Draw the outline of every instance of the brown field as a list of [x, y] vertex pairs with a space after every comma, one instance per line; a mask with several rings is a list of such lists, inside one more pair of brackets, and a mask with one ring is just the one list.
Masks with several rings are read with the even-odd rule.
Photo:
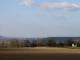
[[6, 48], [8, 49], [4, 48], [6, 49], [0, 49], [0, 60], [80, 60], [80, 49], [76, 49], [66, 48]]
[[17, 54], [22, 53], [20, 54], [24, 53], [22, 54], [26, 53], [24, 54], [28, 53], [26, 54], [30, 53], [28, 54], [32, 53], [30, 54], [34, 53], [37, 54], [35, 53], [39, 54], [37, 53], [41, 54], [44, 53], [48, 54], [47, 53], [53, 54], [54, 53], [73, 53], [74, 54], [75, 53], [80, 54], [80, 49], [68, 48], [52, 48], [44, 47], [41, 47], [37, 48], [2, 48], [0, 49], [0, 53], [9, 53], [7, 54], [12, 53], [17, 53], [15, 54], [19, 53]]
[[80, 54], [0, 54], [0, 60], [80, 60]]

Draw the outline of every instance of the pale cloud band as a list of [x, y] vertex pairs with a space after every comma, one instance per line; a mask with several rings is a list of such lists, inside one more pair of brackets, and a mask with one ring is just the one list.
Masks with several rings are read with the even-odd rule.
[[28, 7], [35, 7], [47, 9], [62, 9], [69, 10], [80, 9], [80, 4], [78, 3], [74, 3], [62, 2], [57, 3], [59, 2], [45, 2], [41, 4], [38, 3], [34, 0], [18, 0], [22, 2], [21, 3]]

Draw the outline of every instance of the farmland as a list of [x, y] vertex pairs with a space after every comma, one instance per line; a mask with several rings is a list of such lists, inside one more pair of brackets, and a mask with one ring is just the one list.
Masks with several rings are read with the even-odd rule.
[[68, 48], [54, 48], [42, 47], [38, 47], [40, 48], [37, 47], [35, 48], [1, 48], [0, 51], [0, 60], [50, 60], [48, 59], [53, 60], [80, 60], [80, 49]]
[[29, 54], [27, 53], [31, 54], [29, 53], [34, 54], [32, 53], [36, 54], [37, 53], [38, 54], [47, 53], [51, 54], [56, 53], [75, 53], [80, 54], [80, 49], [74, 48], [56, 48], [44, 47], [38, 47], [40, 48], [36, 47], [34, 48], [0, 48], [0, 53], [9, 53], [7, 54], [12, 53], [17, 53], [21, 54], [19, 53], [23, 54], [21, 53], [26, 54], [26, 53]]

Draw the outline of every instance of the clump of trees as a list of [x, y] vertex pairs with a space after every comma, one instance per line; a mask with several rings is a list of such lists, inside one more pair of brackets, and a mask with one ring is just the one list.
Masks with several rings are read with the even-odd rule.
[[[69, 39], [65, 41], [58, 41], [54, 38], [52, 37], [48, 37], [50, 38], [45, 38], [34, 40], [27, 40], [29, 39], [24, 40], [12, 39], [13, 40], [0, 41], [0, 48], [18, 48], [31, 47], [71, 47], [73, 43], [76, 44], [76, 42], [74, 40], [70, 39]], [[80, 43], [78, 42], [77, 41], [78, 48], [80, 45]]]

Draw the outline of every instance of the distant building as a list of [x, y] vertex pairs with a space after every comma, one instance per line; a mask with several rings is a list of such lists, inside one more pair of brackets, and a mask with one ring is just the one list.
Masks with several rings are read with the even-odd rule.
[[74, 42], [72, 45], [72, 47], [79, 47], [80, 45], [80, 39], [75, 39], [77, 40], [73, 40]]

